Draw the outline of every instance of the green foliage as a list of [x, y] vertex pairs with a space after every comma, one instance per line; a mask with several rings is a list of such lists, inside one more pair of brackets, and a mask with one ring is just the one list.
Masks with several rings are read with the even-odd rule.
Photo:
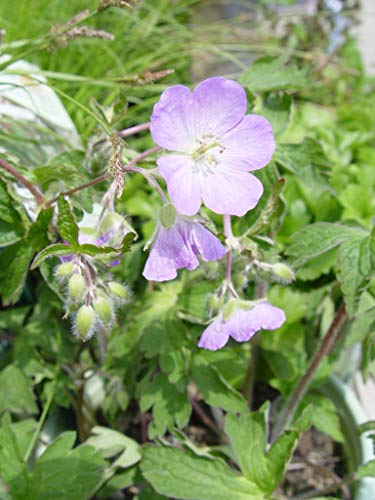
[[153, 415], [154, 419], [149, 427], [148, 432], [151, 439], [157, 436], [165, 434], [167, 430], [172, 431], [175, 425], [182, 429], [187, 423], [190, 417], [191, 409], [186, 393], [179, 392], [175, 386], [169, 383], [167, 378], [163, 374], [158, 374], [150, 384], [143, 390], [140, 401], [141, 411], [145, 412], [153, 406]]
[[21, 216], [14, 206], [14, 201], [11, 197], [7, 189], [7, 186], [5, 182], [1, 180], [0, 183], [0, 244], [2, 247], [13, 244], [23, 236], [25, 232], [23, 221]]
[[78, 244], [78, 237], [79, 229], [76, 222], [74, 217], [70, 206], [66, 199], [61, 195], [58, 200], [58, 213], [57, 226], [60, 234], [63, 239], [67, 241], [71, 245], [74, 250]]
[[30, 227], [25, 237], [14, 244], [9, 246], [1, 253], [2, 267], [0, 270], [0, 291], [4, 305], [14, 304], [19, 298], [21, 294], [26, 280], [29, 267], [32, 256], [48, 243], [47, 230], [52, 217], [53, 209], [51, 208], [40, 212], [36, 220]]
[[252, 92], [258, 92], [288, 90], [298, 90], [305, 89], [308, 84], [308, 80], [305, 74], [297, 68], [294, 64], [290, 65], [285, 65], [281, 58], [264, 57], [255, 61], [242, 75], [239, 82], [246, 87]]
[[369, 477], [375, 477], [375, 460], [371, 460], [365, 464], [360, 467], [356, 474], [356, 477], [359, 478], [371, 476]]
[[238, 418], [232, 414], [227, 414], [225, 429], [230, 438], [237, 461], [243, 474], [248, 480], [257, 484], [259, 488], [267, 496], [273, 492], [281, 480], [292, 455], [292, 453], [298, 441], [298, 432], [294, 431], [287, 431], [274, 442], [267, 451], [266, 409], [252, 413], [244, 413]]
[[191, 371], [192, 377], [199, 390], [202, 394], [206, 402], [210, 405], [220, 407], [230, 412], [242, 412], [246, 407], [246, 402], [242, 395], [232, 387], [220, 373], [216, 367], [207, 363], [204, 359], [204, 357], [199, 354], [192, 358], [191, 367]]
[[369, 281], [374, 272], [375, 256], [375, 241], [372, 235], [365, 238], [350, 240], [341, 245], [338, 254], [338, 278], [340, 281], [347, 308], [348, 316], [353, 317], [357, 310], [360, 294], [369, 285]]
[[158, 493], [180, 499], [208, 500], [219, 499], [225, 500], [229, 498], [241, 500], [251, 498], [260, 500], [264, 497], [255, 484], [233, 472], [222, 460], [218, 459], [213, 460], [185, 453], [175, 448], [148, 446], [143, 449], [141, 467], [143, 475], [152, 485]]
[[0, 372], [0, 384], [2, 388], [0, 396], [0, 412], [9, 411], [13, 413], [22, 415], [27, 414], [34, 414], [38, 412], [38, 409], [35, 403], [35, 397], [31, 388], [30, 388], [28, 380], [19, 368], [13, 364], [9, 364], [5, 369]]

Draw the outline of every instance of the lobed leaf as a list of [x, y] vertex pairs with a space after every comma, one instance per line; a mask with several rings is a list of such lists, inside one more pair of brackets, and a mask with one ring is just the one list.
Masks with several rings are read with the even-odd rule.
[[73, 214], [70, 206], [63, 196], [60, 196], [58, 200], [58, 218], [57, 223], [58, 229], [63, 239], [70, 243], [73, 247], [78, 245], [78, 239], [79, 229]]
[[313, 258], [331, 250], [339, 245], [348, 239], [355, 238], [365, 233], [361, 230], [357, 228], [346, 226], [341, 224], [325, 222], [319, 222], [305, 227], [293, 234], [292, 239], [292, 243], [286, 251], [287, 254], [293, 258], [292, 265], [298, 267], [309, 261]]
[[191, 499], [198, 500], [250, 500], [259, 500], [264, 499], [264, 495], [260, 492], [256, 485], [247, 479], [238, 475], [233, 471], [220, 459], [213, 460], [183, 452], [174, 448], [164, 447], [146, 446], [143, 450], [142, 455], [141, 468], [143, 476], [150, 482], [157, 492], [168, 497], [187, 500]]
[[258, 59], [241, 75], [239, 82], [246, 87], [252, 92], [261, 92], [277, 90], [300, 90], [308, 87], [310, 83], [305, 73], [298, 69], [296, 65], [292, 64], [286, 65], [281, 58], [277, 58], [266, 56]]

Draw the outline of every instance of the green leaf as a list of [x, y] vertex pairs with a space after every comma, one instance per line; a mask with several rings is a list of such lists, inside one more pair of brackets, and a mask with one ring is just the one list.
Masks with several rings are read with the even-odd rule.
[[85, 444], [90, 445], [94, 448], [105, 458], [110, 458], [116, 455], [118, 455], [116, 459], [111, 466], [113, 468], [128, 468], [141, 460], [140, 447], [136, 441], [117, 431], [105, 427], [95, 426], [91, 431], [92, 435], [86, 440]]
[[375, 241], [371, 236], [364, 238], [357, 238], [346, 242], [340, 246], [338, 254], [338, 276], [344, 296], [348, 315], [351, 319], [356, 313], [361, 293], [369, 286], [369, 281], [374, 272], [375, 256]]
[[178, 499], [211, 500], [260, 500], [265, 498], [254, 483], [236, 474], [220, 459], [212, 460], [185, 453], [174, 448], [164, 447], [146, 446], [142, 453], [141, 469], [144, 476], [159, 494]]
[[298, 433], [295, 431], [287, 431], [283, 433], [271, 447], [267, 452], [266, 416], [264, 411], [249, 413], [242, 413], [239, 418], [229, 413], [226, 418], [225, 430], [230, 437], [234, 452], [242, 472], [247, 479], [257, 484], [261, 491], [268, 495], [274, 491], [281, 480], [291, 457], [294, 449], [298, 441]]
[[312, 422], [315, 427], [322, 432], [332, 437], [336, 442], [343, 442], [344, 439], [341, 431], [340, 420], [333, 402], [329, 399], [321, 395], [312, 392], [308, 394], [303, 398], [300, 409], [303, 409], [312, 405], [314, 410], [312, 414]]
[[0, 385], [1, 389], [0, 394], [0, 412], [11, 411], [12, 413], [21, 415], [25, 413], [32, 414], [36, 414], [38, 411], [35, 401], [35, 397], [31, 388], [30, 387], [30, 381], [25, 376], [21, 370], [13, 364], [9, 364], [0, 374]]
[[100, 254], [119, 253], [119, 251], [112, 247], [108, 246], [103, 246], [86, 243], [85, 244], [79, 245], [74, 253], [80, 253], [91, 256], [99, 255]]
[[[16, 438], [17, 444], [18, 449], [21, 457], [25, 455], [29, 445], [37, 426], [37, 423], [34, 419], [29, 418], [16, 422], [11, 422], [11, 428]], [[6, 432], [0, 427], [0, 442], [1, 440], [1, 433]]]
[[3, 247], [12, 244], [24, 236], [25, 232], [25, 229], [20, 215], [14, 207], [14, 202], [8, 192], [6, 184], [4, 181], [0, 180], [0, 247]]
[[52, 244], [45, 248], [38, 254], [36, 256], [33, 261], [31, 265], [30, 270], [32, 270], [40, 266], [47, 258], [57, 256], [62, 256], [72, 254], [72, 248], [64, 244]]
[[159, 373], [154, 379], [142, 392], [140, 403], [141, 411], [144, 412], [153, 407], [153, 421], [149, 426], [148, 432], [151, 439], [156, 436], [165, 434], [167, 430], [171, 432], [176, 424], [179, 428], [183, 428], [189, 420], [191, 412], [191, 407], [188, 400], [186, 392], [180, 393], [168, 380], [163, 374]]
[[295, 175], [306, 184], [309, 188], [330, 189], [329, 185], [330, 165], [321, 144], [310, 138], [306, 137], [301, 143], [279, 144], [276, 151], [274, 159], [276, 163], [287, 171]]
[[69, 204], [62, 195], [58, 200], [58, 218], [57, 225], [61, 236], [64, 239], [74, 247], [78, 245], [78, 237], [79, 229]]
[[356, 478], [361, 478], [370, 476], [371, 477], [375, 477], [375, 460], [371, 460], [359, 468], [356, 474]]
[[160, 366], [162, 370], [167, 376], [171, 383], [179, 384], [183, 384], [186, 374], [186, 357], [183, 350], [184, 343], [186, 346], [185, 336], [181, 322], [177, 320], [168, 320], [162, 321], [160, 320], [149, 325], [144, 331], [141, 343], [141, 349], [145, 354], [149, 358], [156, 356], [160, 356]]
[[356, 228], [350, 227], [335, 223], [319, 222], [305, 227], [293, 234], [292, 238], [292, 242], [286, 252], [289, 256], [293, 257], [292, 265], [298, 267], [315, 257], [324, 253], [336, 247], [348, 239], [357, 237], [364, 233], [360, 230]]
[[139, 477], [142, 481], [137, 465], [128, 469], [119, 471], [109, 479], [99, 491], [96, 496], [99, 498], [113, 498], [113, 494], [117, 491], [122, 490], [136, 483], [140, 482]]
[[29, 268], [30, 262], [34, 253], [37, 252], [48, 243], [47, 232], [48, 226], [52, 217], [53, 209], [51, 208], [40, 212], [36, 220], [30, 227], [28, 233], [25, 238], [6, 248], [0, 255], [0, 290], [4, 305], [9, 305], [17, 302], [22, 292]]
[[75, 432], [65, 432], [58, 437], [44, 452], [37, 461], [32, 472], [29, 498], [36, 498], [39, 500], [48, 500], [52, 498], [58, 500], [86, 500], [91, 497], [93, 493], [102, 481], [105, 463], [102, 457], [91, 446], [83, 445], [71, 450], [75, 440]]
[[28, 495], [28, 486], [29, 480], [27, 468], [20, 453], [14, 431], [13, 431], [9, 414], [6, 414], [2, 420], [2, 425], [0, 435], [0, 476], [11, 492], [11, 498], [17, 499], [30, 498]]
[[265, 117], [271, 124], [275, 137], [281, 136], [287, 129], [290, 121], [292, 106], [292, 100], [291, 96], [287, 94], [271, 93], [265, 97], [260, 108], [259, 113]]
[[33, 248], [26, 243], [24, 239], [7, 248], [0, 254], [1, 269], [0, 267], [0, 286], [2, 299], [5, 306], [16, 303], [22, 292], [28, 272], [31, 259], [33, 255]]
[[245, 411], [247, 404], [243, 396], [230, 385], [222, 376], [214, 366], [208, 366], [204, 360], [203, 357], [198, 354], [192, 358], [191, 367], [190, 366], [192, 377], [207, 404], [216, 407], [220, 407], [229, 412], [238, 412]]
[[301, 71], [293, 64], [285, 65], [281, 58], [275, 58], [266, 56], [258, 59], [243, 73], [239, 80], [242, 85], [246, 87], [252, 92], [259, 92], [279, 90], [301, 90], [308, 86], [309, 82], [305, 74]]

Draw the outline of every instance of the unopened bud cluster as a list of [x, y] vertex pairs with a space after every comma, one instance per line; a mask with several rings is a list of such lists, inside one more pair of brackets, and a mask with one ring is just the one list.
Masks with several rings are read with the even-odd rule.
[[72, 261], [62, 263], [55, 269], [55, 275], [58, 280], [66, 283], [66, 309], [68, 314], [71, 314], [73, 321], [73, 333], [82, 340], [86, 341], [91, 337], [99, 330], [109, 333], [114, 321], [116, 308], [128, 300], [130, 295], [128, 288], [122, 284], [115, 281], [106, 282], [102, 279], [97, 278], [96, 273], [92, 273], [88, 264], [82, 258], [74, 257]]

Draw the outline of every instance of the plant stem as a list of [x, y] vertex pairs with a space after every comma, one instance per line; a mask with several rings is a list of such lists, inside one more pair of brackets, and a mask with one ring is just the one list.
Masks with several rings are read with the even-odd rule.
[[[55, 202], [56, 202], [61, 195], [66, 196], [74, 193], [101, 182], [107, 179], [107, 174], [103, 174], [95, 178], [76, 187], [60, 193], [59, 195], [53, 198], [46, 203], [46, 207], [51, 206]], [[132, 166], [137, 163], [146, 157], [161, 149], [158, 147], [154, 147], [142, 153], [129, 162], [124, 168], [124, 172], [128, 171], [132, 171], [140, 173], [143, 175], [150, 172], [146, 169], [139, 169]]]
[[117, 133], [118, 137], [124, 138], [138, 133], [149, 129], [150, 127], [150, 123], [148, 122], [142, 124], [127, 128]]
[[[244, 383], [241, 391], [244, 396], [247, 400], [249, 409], [252, 410], [253, 403], [254, 389], [257, 367], [258, 351], [260, 336], [256, 334], [251, 341], [250, 346], [250, 356], [248, 364], [248, 367]], [[255, 295], [254, 299], [260, 299], [265, 297], [267, 292], [268, 287], [268, 283], [262, 280], [260, 280], [256, 285]]]
[[321, 361], [330, 353], [337, 342], [338, 341], [344, 325], [347, 319], [347, 316], [344, 303], [342, 303], [337, 312], [327, 332], [313, 357], [309, 366], [306, 372], [297, 384], [293, 390], [286, 405], [280, 415], [275, 424], [272, 435], [272, 442], [274, 442], [291, 422], [298, 408], [299, 404], [309, 387], [315, 373]]
[[54, 376], [53, 383], [51, 390], [46, 403], [44, 407], [36, 429], [30, 442], [26, 452], [24, 456], [24, 461], [27, 462], [35, 446], [40, 434], [42, 428], [44, 424], [54, 397], [55, 395], [57, 384], [61, 363], [61, 342], [62, 342], [60, 330], [57, 330], [57, 356]]
[[124, 172], [129, 171], [137, 171], [141, 174], [140, 169], [136, 170], [132, 169], [133, 165], [140, 162], [141, 161], [146, 157], [162, 149], [158, 146], [154, 147], [149, 149], [145, 151], [126, 164], [124, 168]]
[[[232, 249], [229, 247], [226, 257], [226, 265], [225, 280], [229, 283], [231, 283], [232, 260], [233, 256], [232, 253]], [[224, 215], [223, 216], [223, 220], [224, 234], [225, 238], [233, 238], [233, 234], [231, 224], [231, 216], [226, 214]]]
[[32, 193], [36, 201], [39, 205], [43, 205], [45, 201], [42, 195], [26, 178], [11, 165], [2, 158], [0, 158], [0, 166], [6, 170]]
[[68, 190], [60, 193], [59, 195], [53, 198], [46, 203], [46, 207], [52, 206], [51, 205], [55, 202], [56, 202], [61, 195], [63, 196], [67, 196], [81, 190], [94, 185], [103, 181], [107, 179], [107, 174], [103, 174], [99, 176], [74, 188]]

